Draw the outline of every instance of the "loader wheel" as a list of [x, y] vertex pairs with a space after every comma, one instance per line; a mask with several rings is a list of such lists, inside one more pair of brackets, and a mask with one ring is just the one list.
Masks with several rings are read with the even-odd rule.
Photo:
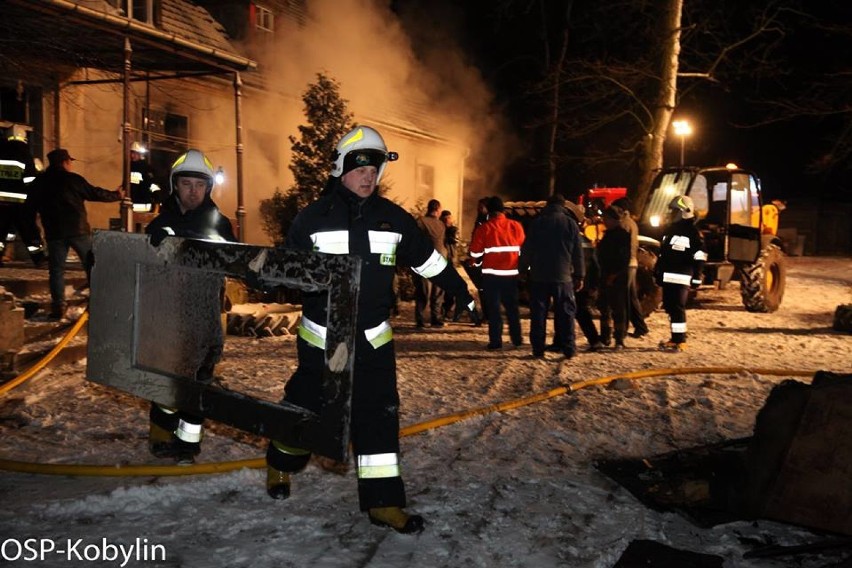
[[785, 258], [778, 245], [770, 244], [762, 251], [760, 256], [754, 264], [740, 265], [741, 281], [741, 295], [744, 306], [749, 312], [773, 312], [778, 309], [782, 301], [785, 289], [786, 277], [786, 265]]
[[662, 289], [656, 283], [654, 277], [654, 270], [657, 260], [657, 255], [650, 251], [640, 247], [637, 252], [638, 267], [636, 275], [636, 285], [637, 295], [641, 306], [643, 318], [647, 318], [652, 313], [659, 307], [662, 301]]
[[852, 304], [838, 305], [834, 315], [833, 328], [834, 330], [843, 332], [852, 333]]

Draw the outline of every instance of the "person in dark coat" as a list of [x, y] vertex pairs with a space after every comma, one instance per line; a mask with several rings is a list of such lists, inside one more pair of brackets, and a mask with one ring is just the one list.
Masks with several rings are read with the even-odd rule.
[[[412, 270], [412, 279], [415, 289], [415, 321], [417, 329], [425, 327], [426, 313], [428, 307], [432, 327], [444, 327], [442, 306], [445, 300], [445, 295], [443, 290], [429, 279], [421, 276], [416, 272]], [[446, 245], [446, 227], [443, 221], [439, 218], [441, 207], [440, 201], [432, 198], [427, 205], [427, 213], [417, 220], [418, 225], [424, 233], [432, 242], [434, 247], [445, 259], [449, 260]]]
[[628, 272], [630, 257], [630, 235], [621, 224], [621, 211], [609, 206], [604, 212], [603, 216], [606, 232], [598, 244], [597, 249], [601, 272], [601, 282], [598, 306], [600, 313], [602, 343], [609, 344], [614, 336], [616, 350], [625, 349], [624, 339], [627, 333], [628, 305]]
[[[157, 247], [168, 236], [234, 242], [236, 241], [230, 222], [219, 210], [211, 198], [214, 176], [212, 165], [200, 150], [191, 149], [176, 160], [171, 169], [170, 182], [172, 194], [165, 202], [158, 215], [146, 228], [146, 233], [150, 235], [151, 243]], [[203, 433], [203, 418], [186, 412], [152, 403], [149, 416], [149, 450], [156, 457], [173, 459], [179, 464], [185, 465], [193, 463], [195, 456], [200, 452]], [[207, 367], [199, 371], [196, 380], [204, 381], [212, 380], [215, 361], [210, 361]]]
[[613, 201], [612, 206], [620, 210], [622, 227], [631, 235], [631, 255], [628, 273], [628, 315], [629, 321], [634, 327], [631, 337], [640, 338], [648, 334], [649, 330], [644, 318], [636, 286], [636, 276], [638, 269], [638, 252], [639, 248], [638, 241], [639, 231], [638, 226], [632, 215], [632, 203], [626, 196]]
[[[576, 311], [576, 320], [589, 344], [588, 351], [597, 351], [603, 348], [603, 344], [595, 322], [595, 317], [592, 312], [593, 301], [598, 297], [600, 282], [600, 269], [594, 244], [583, 233], [583, 225], [585, 218], [585, 210], [582, 206], [566, 200], [566, 208], [578, 224], [585, 268], [585, 275], [582, 288], [575, 291]], [[554, 345], [552, 350], [558, 350], [558, 345]], [[550, 345], [547, 349], [551, 349]]]
[[689, 196], [677, 196], [669, 204], [671, 218], [661, 241], [660, 255], [655, 268], [656, 283], [663, 288], [663, 306], [670, 319], [671, 336], [669, 340], [660, 343], [659, 348], [664, 351], [673, 352], [683, 351], [686, 347], [687, 331], [686, 308], [690, 288], [697, 289], [703, 280], [702, 274], [707, 255], [703, 240], [695, 224], [694, 204]]
[[66, 311], [64, 271], [69, 249], [73, 249], [79, 258], [89, 279], [93, 260], [92, 255], [91, 227], [88, 222], [85, 201], [114, 202], [121, 201], [124, 194], [122, 190], [112, 191], [91, 185], [86, 179], [72, 171], [74, 159], [66, 149], [59, 148], [48, 153], [49, 167], [37, 176], [30, 186], [25, 205], [29, 225], [35, 226], [36, 215], [40, 219], [47, 245], [51, 307], [50, 318], [61, 319]]
[[566, 358], [572, 358], [576, 352], [574, 327], [576, 310], [575, 293], [583, 288], [585, 267], [577, 222], [565, 209], [565, 198], [558, 193], [548, 198], [546, 207], [530, 223], [521, 250], [519, 265], [521, 271], [529, 270], [530, 308], [530, 341], [534, 358], [543, 358], [545, 353], [546, 319], [552, 300], [554, 307], [554, 343]]
[[[448, 210], [443, 210], [440, 215], [440, 220], [445, 224], [445, 236], [444, 243], [446, 247], [448, 260], [454, 267], [459, 263], [457, 248], [459, 243], [458, 232], [458, 228], [454, 223], [453, 214]], [[445, 293], [442, 308], [443, 317], [445, 320], [452, 317], [452, 312], [455, 305], [454, 296]]]

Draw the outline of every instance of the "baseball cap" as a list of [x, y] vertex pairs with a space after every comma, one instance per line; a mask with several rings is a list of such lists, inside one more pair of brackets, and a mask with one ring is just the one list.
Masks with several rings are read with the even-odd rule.
[[62, 163], [67, 160], [75, 161], [75, 158], [71, 157], [69, 153], [66, 149], [61, 148], [57, 148], [48, 153], [47, 156], [50, 165], [58, 165]]

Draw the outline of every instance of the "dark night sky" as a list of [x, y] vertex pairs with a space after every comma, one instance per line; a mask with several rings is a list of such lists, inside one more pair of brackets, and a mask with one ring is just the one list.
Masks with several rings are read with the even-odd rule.
[[[785, 77], [777, 84], [751, 85], [742, 80], [695, 86], [696, 79], [680, 79], [681, 97], [675, 116], [683, 115], [693, 119], [696, 133], [685, 141], [686, 163], [698, 165], [719, 165], [732, 161], [758, 172], [769, 197], [786, 198], [803, 195], [852, 201], [849, 160], [841, 160], [830, 174], [809, 174], [809, 166], [828, 153], [833, 141], [848, 123], [847, 116], [801, 118], [758, 128], [744, 128], [740, 126], [757, 120], [751, 89], [772, 87], [781, 96], [799, 91], [799, 83], [826, 71], [851, 68], [848, 45], [852, 28], [852, 12], [846, 0], [810, 0], [801, 4], [815, 16], [832, 25], [845, 26], [845, 32], [823, 35], [794, 26], [787, 30], [782, 47], [777, 53], [786, 58]], [[458, 43], [495, 92], [498, 101], [506, 110], [517, 132], [534, 146], [537, 138], [526, 126], [530, 121], [529, 106], [521, 92], [525, 80], [532, 79], [541, 68], [540, 14], [536, 10], [501, 20], [496, 11], [502, 3], [496, 0], [472, 0], [461, 3], [450, 0], [399, 0], [392, 5], [404, 14], [418, 14], [414, 19], [422, 29], [427, 22], [442, 22], [455, 30]], [[627, 170], [612, 166], [592, 171], [570, 167], [561, 177], [572, 177], [571, 190], [594, 183], [605, 185], [632, 185], [633, 175]], [[503, 191], [508, 194], [526, 182], [527, 187], [515, 193], [535, 193], [526, 158], [506, 169]], [[665, 165], [674, 165], [680, 160], [680, 139], [670, 134], [666, 144]], [[848, 106], [849, 97], [842, 84], [838, 84], [839, 93], [836, 104]], [[559, 11], [551, 27], [558, 28]], [[552, 8], [565, 2], [547, 2]], [[420, 41], [429, 41], [420, 29]], [[535, 194], [520, 197], [539, 198]], [[792, 4], [797, 0], [780, 0]], [[415, 31], [415, 46], [419, 36]]]

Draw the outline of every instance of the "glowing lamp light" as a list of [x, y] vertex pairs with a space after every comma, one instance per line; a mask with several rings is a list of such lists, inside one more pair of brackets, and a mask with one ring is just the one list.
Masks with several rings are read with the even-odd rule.
[[652, 227], [659, 227], [661, 222], [661, 217], [658, 215], [652, 215], [649, 220]]
[[690, 124], [687, 120], [676, 120], [672, 122], [673, 131], [675, 135], [680, 137], [680, 166], [684, 167], [684, 156], [685, 138], [693, 133], [693, 130]]
[[728, 163], [727, 163], [725, 167], [730, 170], [738, 169], [739, 168], [737, 164], [732, 162]]
[[224, 184], [225, 178], [224, 169], [220, 166], [217, 170], [214, 177], [214, 182], [215, 180], [216, 185], [220, 185]]

